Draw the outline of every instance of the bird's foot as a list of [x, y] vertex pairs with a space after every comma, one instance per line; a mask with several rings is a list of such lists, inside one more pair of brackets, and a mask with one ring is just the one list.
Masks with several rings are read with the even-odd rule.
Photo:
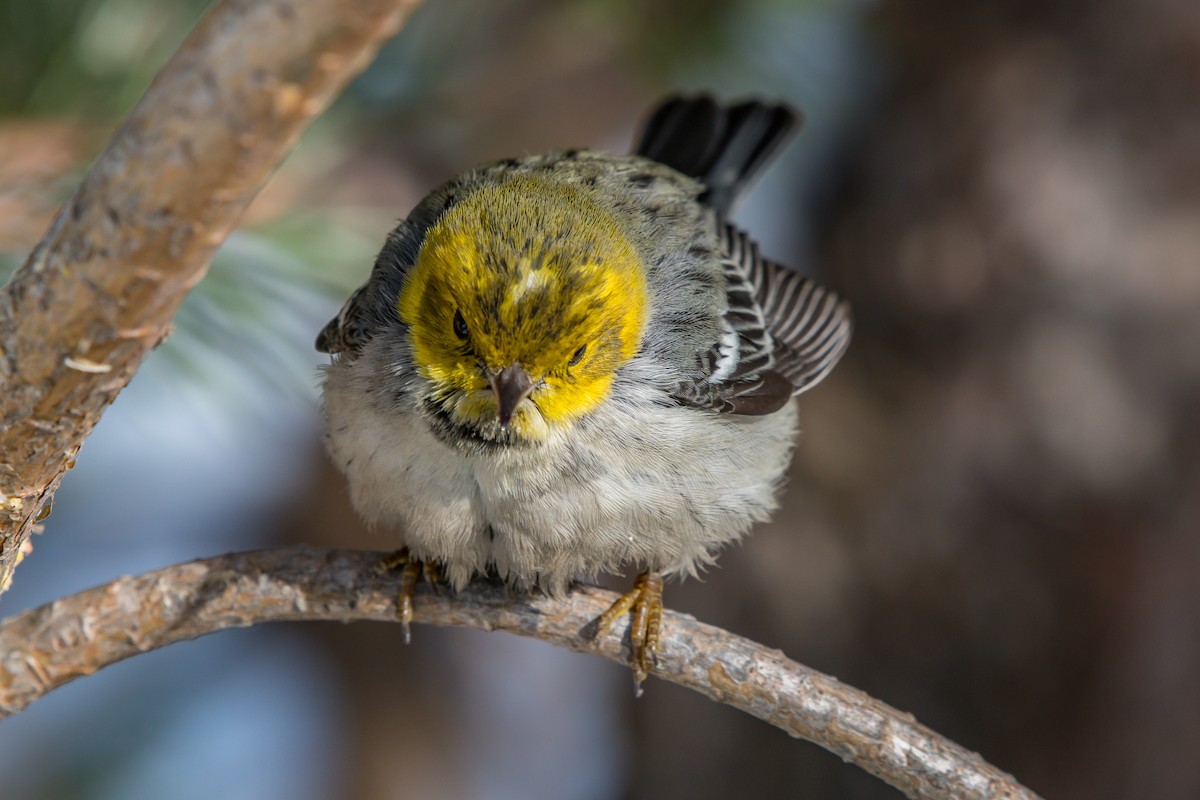
[[397, 600], [397, 607], [405, 644], [411, 643], [411, 623], [413, 618], [414, 598], [417, 584], [422, 578], [436, 590], [439, 586], [442, 579], [439, 563], [432, 561], [422, 561], [411, 556], [407, 548], [402, 548], [381, 558], [376, 566], [377, 571], [382, 574], [400, 571], [401, 575], [401, 585]]
[[606, 632], [623, 615], [633, 613], [629, 630], [632, 668], [636, 695], [641, 696], [643, 683], [651, 667], [656, 664], [663, 610], [663, 576], [655, 571], [647, 571], [638, 576], [632, 589], [616, 601], [597, 621], [597, 634]]

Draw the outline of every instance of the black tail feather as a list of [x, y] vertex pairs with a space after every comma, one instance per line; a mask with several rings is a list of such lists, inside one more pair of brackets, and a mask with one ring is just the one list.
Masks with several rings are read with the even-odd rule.
[[799, 114], [786, 106], [752, 101], [730, 106], [722, 106], [709, 95], [691, 97], [673, 96], [661, 104], [648, 119], [635, 152], [669, 166], [704, 183], [707, 189], [700, 199], [723, 215], [727, 214], [741, 195], [798, 127], [801, 120]]

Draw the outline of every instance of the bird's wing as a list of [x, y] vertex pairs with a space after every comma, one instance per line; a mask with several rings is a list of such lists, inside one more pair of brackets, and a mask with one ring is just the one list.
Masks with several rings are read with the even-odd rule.
[[818, 384], [840, 360], [849, 344], [852, 331], [852, 319], [849, 304], [833, 292], [788, 268], [760, 256], [756, 244], [743, 232], [727, 224], [724, 230], [723, 245], [727, 250], [738, 254], [738, 260], [755, 292], [755, 297], [773, 342], [773, 368], [785, 377], [794, 388], [794, 394], [800, 394]]
[[356, 354], [381, 326], [399, 324], [395, 302], [408, 269], [414, 263], [424, 235], [438, 214], [442, 212], [453, 198], [457, 182], [450, 182], [432, 193], [390, 232], [366, 283], [353, 293], [338, 313], [319, 333], [314, 346], [320, 352], [334, 354], [346, 353]]
[[369, 281], [354, 292], [344, 304], [337, 315], [325, 325], [318, 335], [315, 344], [315, 349], [320, 353], [335, 354], [358, 350], [369, 338], [369, 316], [366, 312], [367, 305], [364, 301], [364, 295], [372, 289]]
[[723, 336], [712, 348], [698, 356], [697, 379], [681, 383], [673, 395], [680, 401], [719, 412], [746, 415], [769, 414], [783, 407], [791, 397], [812, 387], [822, 380], [840, 359], [849, 343], [851, 331], [850, 307], [835, 294], [807, 278], [761, 257], [753, 240], [732, 225], [720, 225], [721, 251], [726, 283], [727, 307], [722, 319]]

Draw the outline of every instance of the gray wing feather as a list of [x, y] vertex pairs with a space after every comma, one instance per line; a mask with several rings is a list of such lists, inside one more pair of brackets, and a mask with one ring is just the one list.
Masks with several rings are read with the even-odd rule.
[[849, 304], [810, 279], [760, 256], [756, 247], [745, 234], [726, 225], [726, 238], [742, 240], [742, 262], [749, 280], [755, 287], [757, 300], [775, 345], [773, 349], [774, 368], [794, 386], [796, 395], [806, 391], [820, 382], [836, 365], [849, 345], [852, 331], [852, 319]]
[[396, 301], [407, 272], [415, 261], [426, 232], [440, 214], [452, 205], [465, 179], [458, 178], [443, 185], [429, 195], [403, 220], [389, 234], [366, 283], [353, 293], [336, 316], [323, 328], [316, 339], [315, 346], [319, 352], [334, 354], [356, 354], [373, 335], [384, 326], [401, 324], [396, 309]]
[[729, 334], [698, 358], [698, 379], [682, 383], [673, 395], [682, 402], [720, 412], [747, 415], [770, 414], [783, 406], [791, 397], [817, 385], [838, 362], [848, 345], [852, 328], [849, 306], [834, 293], [805, 277], [761, 257], [756, 246], [748, 236], [731, 225], [720, 225], [720, 249], [726, 284], [727, 307], [721, 325]]
[[363, 297], [370, 286], [369, 282], [355, 291], [342, 307], [337, 315], [318, 334], [314, 347], [319, 353], [334, 354], [357, 350], [369, 339], [369, 327], [364, 309]]

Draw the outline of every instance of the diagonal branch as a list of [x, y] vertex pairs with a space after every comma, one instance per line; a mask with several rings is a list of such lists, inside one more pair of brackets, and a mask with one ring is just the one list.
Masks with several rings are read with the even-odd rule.
[[[361, 551], [282, 548], [235, 554], [177, 565], [84, 591], [0, 622], [0, 713], [13, 714], [54, 688], [132, 655], [228, 628], [282, 620], [395, 621], [398, 578], [375, 569], [382, 554]], [[912, 718], [835, 679], [787, 659], [782, 653], [675, 612], [665, 614], [657, 675], [758, 717], [796, 737], [807, 739], [852, 762], [914, 798], [969, 800], [977, 798], [1036, 800], [1036, 795], [978, 757], [921, 725]], [[417, 622], [507, 631], [625, 663], [629, 655], [617, 634], [592, 640], [593, 621], [616, 599], [615, 593], [583, 586], [561, 599], [513, 593], [503, 587], [479, 582], [454, 595], [419, 589], [414, 611]]]
[[6, 588], [35, 523], [47, 511], [54, 491], [105, 408], [126, 384], [149, 351], [168, 334], [172, 317], [188, 291], [203, 277], [211, 258], [248, 204], [306, 127], [348, 81], [366, 66], [378, 45], [397, 30], [417, 0], [224, 0], [213, 8], [155, 80], [12, 281], [0, 293], [0, 592]]

